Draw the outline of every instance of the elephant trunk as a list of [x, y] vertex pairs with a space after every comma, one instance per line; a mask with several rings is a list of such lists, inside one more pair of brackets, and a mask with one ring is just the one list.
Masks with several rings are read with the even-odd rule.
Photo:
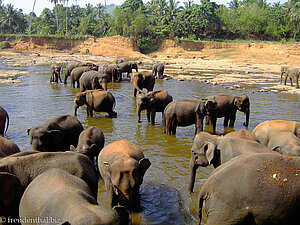
[[76, 117], [77, 115], [77, 110], [79, 107], [78, 103], [77, 105], [75, 101], [74, 114]]
[[195, 160], [192, 158], [190, 161], [190, 176], [189, 185], [188, 189], [189, 193], [192, 193], [193, 191], [195, 181], [196, 171], [199, 166], [200, 165], [195, 164]]
[[107, 82], [102, 82], [102, 86], [105, 91], [107, 91]]
[[246, 120], [244, 124], [243, 125], [247, 127], [248, 127], [249, 123], [250, 111], [250, 109], [247, 109], [245, 112], [246, 116]]
[[138, 120], [138, 124], [139, 123], [143, 122], [141, 120], [141, 113], [142, 109], [140, 104], [138, 104], [137, 107]]

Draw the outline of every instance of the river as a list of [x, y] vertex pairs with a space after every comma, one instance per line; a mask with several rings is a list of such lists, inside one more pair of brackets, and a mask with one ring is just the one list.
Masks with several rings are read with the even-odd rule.
[[[187, 192], [188, 186], [190, 151], [193, 141], [195, 126], [178, 127], [176, 136], [168, 136], [163, 133], [161, 112], [156, 114], [156, 122], [154, 126], [147, 123], [145, 112], [142, 113], [142, 123], [137, 124], [136, 101], [133, 95], [133, 85], [128, 80], [121, 83], [108, 84], [108, 90], [116, 97], [116, 106], [115, 110], [118, 114], [117, 118], [108, 118], [105, 113], [96, 113], [93, 118], [87, 118], [85, 106], [78, 109], [78, 118], [85, 128], [89, 126], [98, 126], [105, 135], [106, 145], [120, 139], [125, 139], [139, 146], [152, 163], [144, 178], [144, 183], [141, 187], [141, 202], [144, 209], [141, 213], [132, 215], [133, 224], [197, 224], [197, 202], [199, 190], [213, 169], [211, 166], [198, 169], [194, 195]], [[10, 117], [10, 124], [6, 137], [16, 143], [22, 151], [31, 150], [27, 129], [42, 124], [51, 119], [61, 115], [74, 113], [74, 96], [79, 89], [71, 88], [69, 84], [49, 84], [49, 67], [28, 67], [26, 68], [13, 68], [31, 72], [20, 83], [6, 84], [0, 84], [1, 106], [6, 109]], [[174, 100], [191, 99], [200, 99], [212, 94], [247, 94], [251, 102], [251, 107], [249, 131], [253, 130], [256, 125], [265, 120], [282, 119], [300, 121], [300, 95], [268, 92], [258, 92], [259, 86], [242, 90], [230, 90], [218, 85], [210, 85], [189, 81], [178, 81], [172, 80], [158, 80], [155, 86], [154, 90], [166, 90], [172, 95]], [[222, 128], [223, 119], [217, 119], [217, 134], [223, 134], [230, 131], [242, 129], [246, 116], [238, 111], [234, 129]], [[101, 205], [106, 203], [106, 195], [103, 183], [100, 180], [98, 201]], [[6, 66], [5, 61], [1, 60], [0, 69], [13, 69]]]

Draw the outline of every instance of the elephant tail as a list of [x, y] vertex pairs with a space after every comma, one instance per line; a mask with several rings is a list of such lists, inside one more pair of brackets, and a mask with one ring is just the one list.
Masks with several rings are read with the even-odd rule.
[[202, 220], [202, 212], [203, 204], [206, 199], [208, 199], [208, 193], [204, 190], [205, 191], [201, 190], [199, 196], [198, 214], [198, 219], [199, 217], [198, 224], [200, 225]]
[[7, 119], [6, 128], [4, 132], [5, 134], [7, 132], [9, 125], [9, 116], [7, 112], [4, 108], [0, 106], [0, 107], [3, 111], [5, 114]]

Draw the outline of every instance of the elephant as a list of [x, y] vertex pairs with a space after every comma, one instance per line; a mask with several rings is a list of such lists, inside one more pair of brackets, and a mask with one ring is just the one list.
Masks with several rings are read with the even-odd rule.
[[61, 70], [61, 66], [56, 63], [52, 63], [54, 64], [51, 64], [50, 68], [51, 74], [49, 82], [54, 82], [58, 83], [58, 81], [59, 79], [61, 83], [62, 82], [60, 74]]
[[121, 81], [122, 76], [122, 72], [120, 66], [119, 68], [118, 64], [113, 64], [111, 65], [107, 65], [103, 67], [104, 74], [109, 75], [111, 81], [112, 80], [113, 82], [117, 82]]
[[293, 79], [296, 80], [296, 89], [300, 88], [299, 87], [299, 78], [300, 74], [299, 69], [295, 68], [288, 68], [286, 72], [285, 73], [286, 76], [284, 81], [284, 85], [286, 85], [286, 82], [289, 77], [291, 85], [292, 87], [293, 85], [293, 81], [292, 81]]
[[71, 85], [74, 89], [75, 87], [75, 82], [77, 82], [77, 88], [81, 87], [80, 86], [80, 84], [79, 80], [81, 76], [83, 73], [88, 71], [95, 70], [95, 68], [87, 66], [81, 66], [74, 68], [71, 72], [70, 77], [71, 75]]
[[96, 70], [97, 71], [99, 67], [100, 66], [95, 65], [94, 63], [88, 62], [69, 62], [66, 67], [66, 71], [64, 80], [64, 84], [67, 84], [67, 78], [70, 76], [73, 69], [80, 66], [88, 66], [92, 67], [92, 70]]
[[300, 122], [295, 121], [283, 120], [271, 120], [267, 121], [264, 121], [257, 125], [252, 132], [257, 139], [258, 139], [260, 143], [266, 146], [268, 146], [269, 141], [274, 135], [283, 131], [287, 131], [291, 132], [297, 136], [299, 139], [300, 137]]
[[146, 110], [147, 115], [147, 119], [153, 126], [155, 123], [155, 116], [156, 112], [162, 112], [162, 116], [163, 118], [163, 113], [165, 108], [169, 103], [173, 101], [173, 97], [166, 91], [164, 90], [161, 90], [157, 91], [152, 91], [148, 93], [145, 95], [139, 95], [137, 101], [137, 106], [138, 122], [141, 123], [141, 112], [142, 110]]
[[[7, 112], [4, 108], [0, 106], [0, 136], [4, 136], [4, 133], [6, 133], [9, 125], [9, 116]], [[6, 129], [5, 127], [6, 124]]]
[[164, 68], [164, 64], [158, 63], [160, 64], [154, 64], [152, 68], [152, 73], [154, 77], [159, 79], [163, 78]]
[[27, 132], [30, 137], [30, 144], [32, 145], [32, 149], [38, 151], [47, 152], [66, 151], [70, 149], [70, 145], [77, 146], [78, 140], [80, 133], [84, 130], [82, 125], [78, 119], [73, 115], [68, 114], [66, 115], [62, 115], [48, 121], [42, 125], [33, 127], [27, 130]]
[[149, 159], [144, 157], [143, 152], [135, 145], [126, 140], [122, 139], [109, 144], [101, 150], [98, 159], [99, 171], [104, 181], [108, 197], [110, 207], [116, 206], [118, 203], [126, 207], [130, 211], [138, 210], [139, 206], [140, 199], [139, 190], [140, 186], [143, 182], [143, 178], [147, 169], [150, 167], [151, 163]]
[[299, 216], [300, 200], [300, 178], [299, 174], [300, 168], [300, 157], [289, 157], [278, 154], [266, 153], [243, 155], [238, 156], [217, 168], [212, 173], [203, 185], [199, 194], [199, 206], [198, 210], [199, 222], [201, 225], [203, 204], [205, 200], [203, 212], [207, 217], [206, 225], [220, 224], [224, 225], [259, 224], [284, 224], [295, 225], [299, 223], [300, 215]]
[[79, 80], [80, 86], [80, 91], [82, 92], [86, 90], [91, 90], [102, 89], [107, 90], [107, 83], [109, 83], [111, 81], [108, 75], [101, 73], [103, 72], [91, 71], [87, 71], [82, 74]]
[[20, 152], [20, 150], [18, 146], [12, 141], [5, 138], [1, 136], [0, 137], [0, 159], [13, 154]]
[[225, 137], [233, 137], [240, 138], [248, 140], [254, 141], [259, 143], [258, 139], [250, 132], [248, 130], [244, 129], [240, 129], [240, 130], [232, 132], [226, 134]]
[[134, 90], [133, 94], [135, 98], [138, 90], [139, 92], [140, 93], [146, 93], [141, 89], [146, 88], [148, 92], [153, 91], [155, 83], [155, 78], [152, 74], [151, 72], [147, 71], [141, 71], [143, 72], [134, 73], [132, 79], [132, 81], [134, 85]]
[[77, 109], [81, 106], [85, 104], [87, 107], [87, 116], [93, 117], [93, 110], [97, 112], [107, 112], [109, 117], [114, 118], [112, 117], [117, 117], [117, 112], [113, 111], [115, 107], [115, 99], [113, 95], [109, 92], [104, 90], [89, 90], [82, 92], [78, 92], [75, 97], [74, 102], [75, 107], [74, 111], [74, 115], [77, 116]]
[[283, 155], [292, 156], [300, 156], [300, 139], [293, 134], [292, 132], [286, 131], [282, 131], [272, 136], [268, 143], [267, 147]]
[[[106, 206], [99, 205], [93, 195], [88, 185], [81, 179], [61, 169], [53, 168], [42, 173], [33, 180], [26, 189], [21, 199], [20, 203], [19, 212], [21, 220], [25, 218], [29, 221], [38, 218], [42, 221], [51, 218], [53, 219], [52, 224], [69, 224], [84, 225], [88, 224], [92, 225], [101, 224], [110, 224], [125, 225], [130, 224], [130, 215], [124, 206], [116, 206], [112, 209]], [[24, 222], [23, 224], [32, 224]]]
[[119, 69], [120, 68], [119, 72], [120, 70], [120, 80], [122, 80], [122, 73], [127, 73], [127, 77], [129, 77], [129, 74], [132, 73], [132, 70], [135, 69], [137, 73], [138, 71], [138, 63], [136, 62], [122, 62], [118, 64]]
[[281, 76], [280, 85], [282, 83], [282, 79], [284, 74], [286, 75], [286, 73], [288, 69], [288, 67], [286, 66], [282, 66], [281, 69]]
[[215, 168], [225, 163], [235, 157], [239, 155], [245, 154], [266, 153], [272, 153], [276, 154], [275, 152], [263, 145], [254, 141], [239, 138], [231, 137], [222, 137], [210, 134], [206, 132], [200, 132], [195, 136], [193, 145], [191, 149], [190, 172], [189, 193], [193, 192], [193, 189], [195, 181], [196, 171], [199, 166], [205, 167], [211, 164]]
[[206, 116], [206, 124], [209, 124], [213, 126], [213, 132], [215, 135], [216, 131], [216, 124], [217, 118], [225, 117], [224, 118], [224, 124], [223, 122], [224, 127], [227, 127], [229, 121], [229, 127], [233, 127], [236, 118], [236, 114], [237, 110], [238, 110], [245, 113], [246, 115], [246, 121], [242, 124], [247, 127], [248, 127], [249, 122], [250, 110], [250, 101], [248, 96], [246, 95], [211, 95], [206, 97], [206, 99], [213, 101], [215, 101], [217, 105], [215, 111], [211, 114]]
[[203, 130], [203, 121], [205, 116], [213, 111], [216, 106], [214, 102], [204, 99], [201, 100], [180, 100], [173, 102], [169, 103], [166, 107], [164, 111], [163, 117], [163, 121], [164, 133], [169, 135], [174, 134], [175, 136], [177, 126], [189, 126], [195, 124], [195, 135]]
[[[4, 202], [0, 202], [0, 212], [3, 205], [8, 204], [13, 204], [12, 208], [17, 211], [20, 200], [23, 193], [26, 188], [37, 176], [51, 168], [60, 168], [84, 180], [88, 185], [92, 192], [92, 196], [96, 199], [98, 190], [98, 182], [99, 176], [94, 166], [87, 156], [74, 152], [49, 152], [27, 151], [17, 153], [0, 159], [0, 172], [4, 173], [8, 173], [10, 178], [15, 177], [20, 184], [19, 191], [17, 193], [13, 190], [6, 198], [11, 198], [11, 202], [4, 198]], [[10, 190], [4, 179], [0, 179], [0, 190]], [[11, 211], [11, 215], [16, 215], [17, 212]], [[1, 191], [0, 196], [3, 192]]]
[[[100, 152], [103, 148], [104, 147], [105, 139], [103, 132], [98, 128], [94, 126], [91, 126], [84, 130], [80, 133], [77, 148], [73, 146], [71, 146], [71, 150], [86, 155], [94, 164], [94, 159], [96, 156], [96, 164], [98, 161], [98, 156]], [[96, 170], [98, 167], [97, 165]]]

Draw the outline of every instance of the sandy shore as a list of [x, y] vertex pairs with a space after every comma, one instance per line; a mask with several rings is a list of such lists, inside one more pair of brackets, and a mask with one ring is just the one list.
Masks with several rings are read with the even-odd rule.
[[[239, 89], [254, 85], [259, 87], [256, 91], [262, 91], [285, 92], [295, 94], [300, 94], [300, 90], [290, 86], [289, 80], [287, 85], [280, 85], [280, 69], [281, 65], [275, 64], [256, 64], [245, 62], [237, 62], [230, 59], [177, 58], [159, 57], [161, 58], [153, 58], [146, 56], [142, 58], [136, 58], [134, 59], [143, 62], [139, 69], [150, 69], [154, 63], [160, 62], [165, 64], [165, 73], [168, 77], [179, 80], [198, 80], [209, 85], [221, 85], [231, 89]], [[78, 54], [61, 54], [57, 53], [49, 54], [1, 52], [1, 59], [6, 61], [7, 65], [14, 67], [43, 66], [50, 66], [51, 63], [59, 63], [64, 67], [68, 62], [75, 61], [89, 61], [101, 66], [107, 63], [112, 63], [122, 58], [117, 57], [99, 56], [94, 56]], [[2, 70], [0, 77], [0, 83], [6, 83], [21, 82], [22, 78], [29, 73], [26, 71], [15, 69], [10, 70]]]

